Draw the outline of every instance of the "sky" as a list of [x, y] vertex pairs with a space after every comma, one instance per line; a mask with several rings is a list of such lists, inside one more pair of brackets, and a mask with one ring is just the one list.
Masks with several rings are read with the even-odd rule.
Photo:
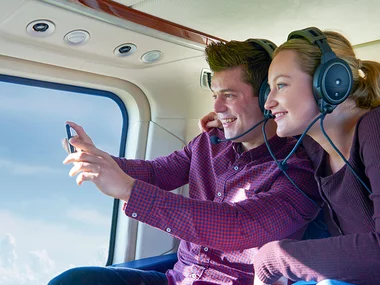
[[7, 83], [0, 81], [0, 222], [0, 285], [45, 285], [52, 277], [71, 267], [86, 265], [105, 265], [107, 258], [113, 199], [101, 193], [93, 184], [88, 182], [78, 187], [74, 178], [67, 176], [71, 166], [61, 164], [66, 155], [61, 145], [61, 141], [65, 136], [65, 120], [73, 121], [83, 126], [98, 147], [114, 155], [119, 155], [122, 121], [121, 111], [116, 103], [109, 98]]

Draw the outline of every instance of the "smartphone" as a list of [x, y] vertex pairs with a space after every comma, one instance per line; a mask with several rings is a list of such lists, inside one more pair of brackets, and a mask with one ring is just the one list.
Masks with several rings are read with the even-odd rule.
[[66, 131], [67, 141], [69, 153], [73, 153], [77, 151], [76, 150], [74, 146], [73, 146], [69, 143], [69, 139], [73, 136], [72, 131], [72, 129], [69, 124], [66, 124]]

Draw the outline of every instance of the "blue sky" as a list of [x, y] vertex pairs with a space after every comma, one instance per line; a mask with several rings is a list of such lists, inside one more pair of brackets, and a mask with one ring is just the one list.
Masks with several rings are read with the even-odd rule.
[[106, 253], [108, 245], [113, 199], [99, 192], [93, 184], [86, 183], [79, 187], [75, 184], [75, 179], [68, 176], [70, 166], [61, 164], [66, 155], [61, 146], [61, 140], [65, 135], [64, 121], [70, 120], [82, 125], [98, 147], [114, 155], [118, 155], [120, 144], [122, 121], [121, 111], [115, 102], [108, 98], [0, 82], [0, 170], [0, 285], [43, 285], [55, 274], [72, 266], [85, 265], [104, 265], [106, 261]]

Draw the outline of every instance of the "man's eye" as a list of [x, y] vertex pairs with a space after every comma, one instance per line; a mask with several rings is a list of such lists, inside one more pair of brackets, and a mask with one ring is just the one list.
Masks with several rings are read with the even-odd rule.
[[217, 96], [216, 95], [212, 95], [212, 97], [215, 101], [217, 98]]
[[230, 94], [226, 93], [228, 94], [225, 94], [225, 97], [228, 98], [232, 97], [234, 95]]

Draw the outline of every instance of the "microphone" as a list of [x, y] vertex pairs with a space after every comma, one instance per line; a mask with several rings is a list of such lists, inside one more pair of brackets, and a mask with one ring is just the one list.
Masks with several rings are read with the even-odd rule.
[[210, 140], [211, 144], [215, 145], [222, 142], [230, 141], [235, 140], [245, 135], [254, 129], [258, 126], [265, 121], [269, 120], [269, 119], [273, 118], [273, 115], [268, 113], [269, 114], [265, 114], [264, 119], [259, 122], [249, 129], [241, 134], [238, 135], [234, 137], [225, 139], [221, 139], [217, 136], [214, 135], [210, 137]]

